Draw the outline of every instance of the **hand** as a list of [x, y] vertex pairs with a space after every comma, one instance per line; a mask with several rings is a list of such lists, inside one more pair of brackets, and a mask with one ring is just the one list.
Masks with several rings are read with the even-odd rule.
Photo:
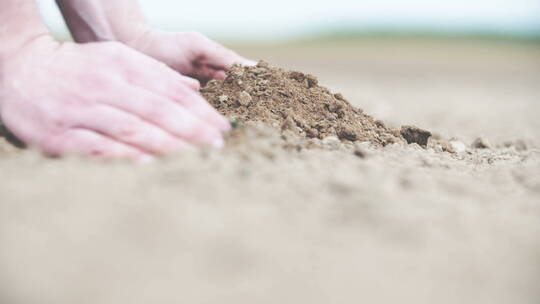
[[138, 1], [128, 0], [98, 0], [90, 1], [68, 0], [56, 0], [64, 16], [73, 38], [78, 42], [115, 41], [121, 42], [164, 63], [181, 74], [196, 78], [204, 83], [212, 79], [225, 79], [225, 72], [235, 63], [247, 65], [255, 65], [255, 63], [239, 56], [234, 52], [198, 33], [190, 32], [171, 33], [151, 29], [145, 22], [141, 8]]
[[196, 78], [204, 83], [212, 79], [217, 79], [222, 80], [226, 77], [225, 73], [233, 64], [237, 63], [247, 65], [255, 65], [256, 62], [248, 60], [240, 56], [233, 51], [213, 41], [201, 34], [194, 32], [186, 32], [174, 33], [142, 28], [141, 31], [128, 41], [122, 41], [137, 50], [146, 54], [166, 64], [173, 69], [184, 75]]
[[15, 55], [5, 61], [0, 86], [0, 118], [11, 132], [28, 145], [40, 148], [48, 155], [55, 156], [73, 153], [109, 158], [128, 157], [134, 159], [146, 159], [152, 155], [174, 152], [191, 144], [202, 145], [223, 146], [222, 131], [229, 130], [229, 123], [198, 94], [199, 85], [196, 80], [182, 76], [162, 64], [119, 43], [113, 42], [80, 44], [68, 43], [60, 44], [47, 36], [38, 38], [27, 44]]

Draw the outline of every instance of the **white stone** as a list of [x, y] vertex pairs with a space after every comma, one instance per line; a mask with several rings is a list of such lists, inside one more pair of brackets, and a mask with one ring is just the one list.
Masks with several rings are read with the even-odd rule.
[[457, 140], [453, 140], [448, 143], [451, 145], [452, 150], [456, 153], [460, 153], [465, 152], [467, 148], [465, 144], [462, 142]]
[[250, 94], [248, 92], [244, 91], [242, 91], [239, 96], [239, 103], [244, 106], [248, 106], [252, 102], [252, 98]]
[[323, 145], [335, 149], [339, 148], [341, 144], [341, 141], [335, 136], [329, 136], [322, 139], [322, 141]]
[[221, 95], [220, 97], [219, 95], [219, 99], [218, 97], [219, 102], [224, 103], [228, 102], [229, 98], [227, 95]]

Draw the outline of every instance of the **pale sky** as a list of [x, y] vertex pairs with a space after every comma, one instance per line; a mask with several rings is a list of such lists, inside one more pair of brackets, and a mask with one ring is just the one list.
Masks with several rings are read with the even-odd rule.
[[[307, 0], [273, 0], [269, 1], [241, 0], [176, 1], [172, 0], [138, 0], [143, 6], [148, 22], [157, 27], [169, 29], [186, 30], [197, 30], [216, 37], [246, 39], [258, 38], [262, 39], [285, 38], [300, 34], [340, 27], [396, 29], [421, 29], [450, 31], [474, 30], [507, 33], [521, 33], [540, 32], [540, 0], [335, 0], [329, 1]], [[66, 31], [52, 0], [39, 0], [48, 23], [54, 31]]]

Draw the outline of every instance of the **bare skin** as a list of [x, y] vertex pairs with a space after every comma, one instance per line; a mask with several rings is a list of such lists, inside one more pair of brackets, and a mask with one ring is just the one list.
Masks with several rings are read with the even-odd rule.
[[[38, 148], [52, 156], [71, 154], [91, 155], [106, 158], [129, 158], [137, 160], [147, 160], [156, 155], [174, 152], [191, 145], [223, 146], [222, 132], [230, 128], [229, 123], [198, 94], [199, 84], [197, 80], [179, 74], [180, 69], [204, 80], [216, 77], [233, 62], [248, 61], [239, 57], [217, 64], [222, 70], [215, 73], [203, 73], [196, 62], [202, 62], [209, 65], [215, 61], [198, 61], [201, 57], [193, 56], [197, 51], [189, 52], [190, 46], [176, 48], [179, 63], [165, 61], [161, 62], [118, 42], [107, 42], [80, 44], [72, 43], [59, 43], [51, 38], [41, 20], [34, 0], [0, 0], [0, 85], [0, 117], [4, 124], [20, 139], [28, 145]], [[108, 18], [102, 11], [93, 12], [93, 17], [85, 20], [98, 25]], [[92, 41], [122, 40], [95, 34]], [[123, 16], [125, 12], [107, 10], [109, 15], [117, 13]], [[216, 49], [219, 54], [212, 57], [223, 58], [222, 49]], [[192, 39], [200, 39], [199, 35], [187, 34]], [[196, 44], [191, 44], [196, 50], [204, 48]], [[178, 43], [162, 41], [165, 46]]]
[[166, 32], [153, 29], [147, 26], [137, 1], [133, 0], [95, 0], [91, 1], [83, 0], [57, 0], [75, 40], [79, 42], [89, 42], [115, 40], [125, 44], [164, 63], [181, 74], [196, 78], [203, 83], [211, 79], [225, 79], [225, 72], [235, 63], [251, 65], [256, 63], [240, 56], [232, 51], [196, 32]]

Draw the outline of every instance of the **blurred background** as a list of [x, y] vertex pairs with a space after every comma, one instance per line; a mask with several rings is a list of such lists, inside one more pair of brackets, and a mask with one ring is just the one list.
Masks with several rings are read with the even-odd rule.
[[[280, 0], [257, 2], [247, 0], [205, 1], [138, 0], [144, 8], [148, 22], [157, 27], [175, 30], [194, 30], [203, 32], [217, 39], [248, 42], [267, 42], [299, 39], [324, 35], [381, 32], [408, 33], [498, 35], [523, 36], [537, 36], [540, 32], [540, 1], [536, 0], [365, 0], [344, 0], [322, 1], [298, 0], [294, 1]], [[54, 5], [54, 0], [41, 1], [44, 13], [53, 30], [60, 35], [67, 36], [67, 31]]]
[[[512, 140], [516, 135], [531, 142], [539, 142], [540, 121], [535, 117], [540, 108], [540, 0], [344, 0], [322, 1], [294, 0], [255, 1], [241, 0], [217, 1], [190, 1], [140, 0], [149, 23], [158, 28], [182, 31], [199, 31], [225, 44], [245, 56], [256, 60], [263, 59], [274, 65], [316, 74], [323, 84], [335, 91], [342, 92], [351, 102], [377, 118], [387, 121], [391, 126], [412, 123], [425, 127], [444, 137], [456, 137], [469, 141], [480, 135], [487, 135], [497, 142]], [[40, 1], [45, 20], [57, 37], [64, 38], [69, 36], [53, 0]]]

